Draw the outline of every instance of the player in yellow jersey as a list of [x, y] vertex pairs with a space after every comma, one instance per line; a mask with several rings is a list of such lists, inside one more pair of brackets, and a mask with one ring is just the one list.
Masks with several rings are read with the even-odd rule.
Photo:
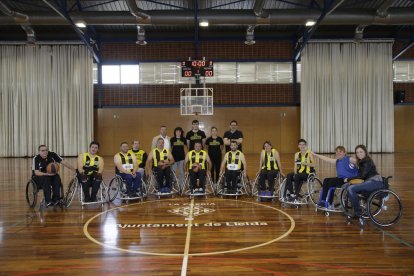
[[104, 167], [104, 159], [98, 155], [100, 145], [98, 142], [92, 141], [89, 146], [88, 152], [83, 153], [78, 156], [78, 165], [77, 169], [78, 173], [78, 177], [81, 182], [82, 188], [84, 195], [84, 202], [93, 202], [97, 201], [96, 195], [99, 190], [102, 179], [102, 174]]

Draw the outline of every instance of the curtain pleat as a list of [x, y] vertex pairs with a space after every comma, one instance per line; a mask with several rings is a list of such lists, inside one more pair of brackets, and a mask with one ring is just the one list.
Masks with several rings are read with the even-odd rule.
[[0, 124], [1, 129], [0, 138], [0, 157], [16, 157], [33, 156], [37, 151], [38, 144], [47, 144], [51, 150], [65, 156], [75, 156], [86, 149], [93, 136], [93, 93], [92, 74], [93, 60], [86, 47], [78, 45], [53, 45], [25, 46], [19, 45], [17, 46], [0, 46]]
[[301, 58], [302, 75], [301, 80], [301, 136], [309, 140], [309, 144], [314, 151], [323, 152], [332, 152], [336, 146], [343, 145], [351, 152], [357, 144], [365, 144], [371, 152], [394, 152], [394, 121], [392, 83], [392, 43], [310, 43], [305, 48]]

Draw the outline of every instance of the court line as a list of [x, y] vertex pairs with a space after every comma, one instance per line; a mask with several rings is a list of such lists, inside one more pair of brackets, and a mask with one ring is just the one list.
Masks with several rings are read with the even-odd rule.
[[191, 201], [190, 206], [190, 210], [188, 218], [185, 218], [190, 222], [188, 222], [186, 238], [184, 253], [182, 266], [181, 275], [182, 276], [186, 276], [188, 261], [189, 253], [190, 241], [192, 224], [193, 216], [194, 202], [194, 198], [192, 198]]
[[[119, 206], [102, 212], [97, 214], [89, 219], [84, 225], [83, 230], [84, 234], [90, 241], [103, 247], [110, 248], [118, 251], [131, 253], [135, 253], [147, 255], [158, 256], [183, 256], [183, 254], [175, 253], [157, 253], [142, 251], [125, 249], [110, 245], [104, 243], [97, 240], [90, 235], [88, 229], [89, 224], [95, 219], [100, 216], [106, 213], [122, 208], [135, 205], [140, 205], [148, 203], [155, 202], [156, 201], [146, 201], [132, 204], [124, 205]], [[247, 247], [230, 250], [210, 252], [206, 253], [193, 253], [187, 255], [191, 256], [205, 256], [238, 252], [258, 248], [273, 243], [282, 239], [289, 235], [294, 230], [295, 226], [295, 222], [293, 218], [287, 213], [279, 209], [266, 205], [258, 203], [240, 200], [236, 201], [250, 204], [272, 209], [284, 215], [289, 219], [291, 224], [289, 229], [285, 233], [278, 237], [263, 243]], [[173, 200], [163, 200], [166, 201], [180, 201], [178, 200]], [[214, 199], [224, 201], [227, 199]]]
[[412, 249], [414, 249], [414, 245], [406, 241], [391, 233], [383, 229], [376, 225], [375, 226], [375, 227], [386, 235], [394, 239], [403, 244]]

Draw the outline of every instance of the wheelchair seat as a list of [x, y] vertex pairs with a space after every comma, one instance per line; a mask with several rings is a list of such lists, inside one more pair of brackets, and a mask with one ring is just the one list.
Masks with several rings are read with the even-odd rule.
[[[380, 227], [388, 227], [398, 222], [402, 215], [403, 207], [401, 200], [398, 194], [389, 188], [390, 187], [389, 180], [393, 177], [383, 178], [384, 184], [384, 188], [376, 190], [370, 193], [365, 193], [359, 194], [359, 202], [361, 210], [361, 216], [358, 218], [361, 229], [364, 225], [366, 220], [370, 220], [376, 225]], [[343, 189], [341, 196], [341, 205], [347, 217], [348, 223], [352, 222], [352, 206], [348, 198], [347, 189]]]
[[245, 174], [243, 170], [239, 170], [238, 175], [236, 177], [236, 189], [237, 190], [233, 191], [226, 186], [230, 183], [226, 183], [226, 179], [225, 174], [220, 175], [219, 179], [217, 183], [216, 192], [216, 194], [221, 196], [223, 199], [223, 196], [227, 196], [236, 197], [237, 200], [239, 196], [245, 195], [249, 195], [250, 194], [249, 190], [250, 182], [248, 178]]
[[159, 200], [161, 197], [170, 196], [173, 198], [175, 194], [179, 194], [179, 196], [182, 192], [177, 178], [175, 172], [171, 169], [169, 170], [170, 176], [170, 181], [171, 181], [170, 185], [164, 185], [166, 180], [164, 179], [163, 178], [163, 183], [160, 185], [157, 180], [156, 173], [155, 171], [152, 171], [152, 174], [148, 177], [147, 184], [147, 192], [153, 194], [158, 197]]
[[[28, 181], [26, 185], [25, 192], [26, 201], [27, 203], [30, 208], [34, 208], [36, 205], [38, 201], [39, 192], [43, 189], [42, 185], [37, 180], [37, 176], [33, 175], [32, 175]], [[63, 187], [62, 183], [60, 183], [60, 195], [63, 196], [64, 194]], [[44, 198], [42, 198], [39, 208], [42, 208], [45, 202]], [[59, 203], [60, 207], [63, 208], [64, 206]]]
[[142, 201], [147, 196], [147, 192], [146, 183], [142, 176], [141, 187], [138, 187], [137, 193], [133, 196], [129, 196], [128, 193], [127, 184], [125, 180], [118, 174], [115, 174], [115, 177], [111, 179], [111, 180], [108, 186], [108, 202], [112, 202], [116, 199], [118, 199], [122, 201], [126, 201], [139, 199]]
[[185, 175], [185, 179], [184, 184], [181, 195], [187, 194], [190, 198], [195, 197], [203, 197], [207, 198], [208, 195], [215, 194], [215, 189], [214, 184], [211, 178], [211, 176], [207, 171], [204, 185], [204, 189], [200, 187], [193, 187], [193, 189], [191, 189], [190, 184], [190, 176], [188, 173]]
[[268, 183], [268, 180], [265, 180], [266, 186], [268, 187], [269, 191], [264, 190], [264, 191], [259, 190], [260, 188], [259, 179], [260, 181], [260, 170], [256, 175], [255, 179], [251, 185], [251, 194], [253, 197], [257, 197], [257, 200], [260, 201], [267, 199], [271, 199], [272, 201], [280, 196], [280, 191], [281, 183], [282, 185], [284, 179], [282, 175], [278, 173], [274, 180], [273, 194], [270, 190], [271, 190]]

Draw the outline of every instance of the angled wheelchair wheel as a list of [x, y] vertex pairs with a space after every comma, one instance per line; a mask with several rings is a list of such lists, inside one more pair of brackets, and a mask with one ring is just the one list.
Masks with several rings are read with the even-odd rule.
[[64, 197], [64, 202], [67, 208], [68, 207], [71, 205], [71, 204], [75, 196], [79, 183], [76, 177], [69, 183], [65, 196]]
[[383, 189], [372, 193], [368, 199], [368, 215], [370, 218], [376, 225], [384, 227], [390, 226], [398, 222], [402, 215], [403, 207], [401, 201], [399, 197], [395, 192], [391, 190]]
[[320, 194], [322, 190], [322, 183], [319, 179], [315, 177], [312, 177], [308, 179], [307, 187], [308, 189], [308, 194], [310, 199], [314, 205], [317, 205], [319, 201]]
[[[117, 197], [120, 192], [121, 186], [122, 184], [122, 179], [118, 179], [120, 178], [119, 176], [115, 176], [110, 182], [108, 186], [108, 198], [109, 202], [113, 202]], [[121, 180], [121, 183], [118, 182], [120, 182]]]
[[347, 215], [351, 215], [352, 213], [352, 206], [348, 196], [347, 190], [345, 189], [343, 189], [340, 195], [340, 204], [346, 216]]
[[37, 184], [34, 182], [35, 181], [31, 179], [27, 182], [26, 187], [26, 199], [27, 203], [30, 208], [34, 208], [37, 202], [38, 190]]

